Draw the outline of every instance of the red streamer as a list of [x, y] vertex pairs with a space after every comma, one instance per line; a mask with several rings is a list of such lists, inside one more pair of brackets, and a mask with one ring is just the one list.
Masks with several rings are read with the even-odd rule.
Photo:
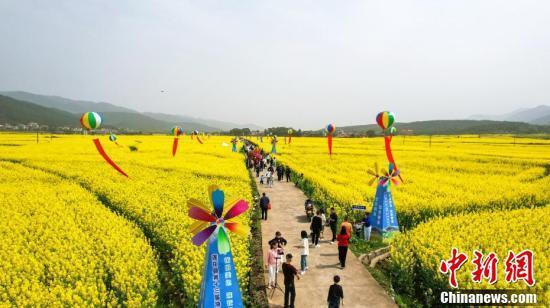
[[330, 132], [328, 135], [328, 144], [329, 154], [331, 157], [332, 153], [332, 135]]
[[179, 138], [174, 138], [173, 142], [172, 153], [174, 157], [175, 155], [177, 150]]
[[110, 165], [121, 174], [127, 177], [129, 176], [108, 156], [100, 142], [98, 138], [95, 139], [93, 139], [93, 141], [99, 153], [104, 159]]
[[394, 160], [391, 148], [391, 144], [392, 136], [386, 136], [384, 137], [385, 141], [385, 146], [386, 154], [388, 161], [394, 164], [395, 169], [397, 169], [397, 167]]

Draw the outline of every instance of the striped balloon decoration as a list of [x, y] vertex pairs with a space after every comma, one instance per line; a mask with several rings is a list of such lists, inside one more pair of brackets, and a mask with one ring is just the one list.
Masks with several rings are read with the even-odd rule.
[[330, 123], [332, 124], [328, 124], [326, 128], [327, 132], [330, 134], [334, 133], [335, 129], [336, 128], [334, 124]]
[[178, 126], [175, 126], [171, 128], [171, 134], [174, 136], [178, 136], [183, 134], [183, 130], [182, 128]]
[[384, 130], [392, 126], [395, 120], [395, 116], [393, 112], [385, 111], [379, 113], [376, 117], [376, 121], [379, 126]]
[[101, 117], [98, 113], [94, 112], [86, 112], [81, 116], [80, 121], [82, 127], [88, 130], [97, 129], [101, 126], [102, 121]]

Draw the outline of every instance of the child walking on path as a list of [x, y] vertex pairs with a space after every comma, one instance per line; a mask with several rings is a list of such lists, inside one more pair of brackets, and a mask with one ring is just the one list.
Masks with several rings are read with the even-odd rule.
[[338, 284], [340, 281], [340, 277], [336, 274], [333, 278], [334, 284], [330, 286], [327, 299], [328, 305], [329, 308], [338, 308], [340, 307], [340, 303], [341, 301], [343, 306], [343, 300], [344, 299], [343, 288]]
[[309, 254], [309, 243], [307, 231], [303, 230], [301, 232], [302, 243], [301, 262], [301, 272], [302, 276], [307, 270], [308, 269], [307, 258]]

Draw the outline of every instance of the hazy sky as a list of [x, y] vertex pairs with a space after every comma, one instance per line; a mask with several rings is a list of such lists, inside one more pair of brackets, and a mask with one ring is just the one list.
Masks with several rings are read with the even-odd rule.
[[20, 90], [86, 100], [105, 101], [143, 111], [175, 113], [269, 126], [284, 125], [306, 128], [318, 128], [332, 121], [338, 126], [353, 124], [373, 123], [376, 112], [387, 109], [394, 111], [399, 121], [460, 118], [479, 113], [499, 114], [523, 107], [550, 104], [550, 1], [507, 0], [323, 1], [244, 1], [156, 1], [120, 0], [90, 1], [60, 0], [51, 1], [0, 0], [0, 90]]

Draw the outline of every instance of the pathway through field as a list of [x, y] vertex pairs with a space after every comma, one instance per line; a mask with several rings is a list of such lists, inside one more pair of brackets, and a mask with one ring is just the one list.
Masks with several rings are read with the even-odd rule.
[[[327, 294], [334, 275], [339, 274], [342, 280], [341, 284], [344, 290], [344, 307], [396, 307], [396, 305], [373, 278], [351, 251], [348, 252], [345, 270], [338, 269], [338, 250], [336, 244], [330, 245], [331, 233], [330, 228], [325, 228], [325, 239], [320, 241], [321, 248], [310, 247], [310, 254], [308, 258], [309, 269], [301, 280], [296, 280], [296, 307], [327, 307]], [[275, 181], [273, 189], [260, 184], [256, 177], [257, 184], [260, 194], [265, 191], [273, 206], [268, 215], [268, 221], [262, 221], [262, 235], [264, 259], [268, 249], [268, 241], [272, 239], [276, 231], [281, 231], [284, 238], [289, 241], [284, 253], [292, 253], [294, 266], [300, 270], [300, 254], [301, 250], [300, 231], [305, 230], [309, 233], [309, 223], [306, 218], [303, 207], [306, 197], [301, 190], [295, 187], [293, 183], [279, 182]], [[270, 307], [283, 307], [284, 294], [277, 290], [271, 299], [271, 290], [268, 289]], [[278, 282], [284, 291], [282, 271], [278, 276]], [[268, 278], [266, 270], [265, 280], [267, 285]]]

